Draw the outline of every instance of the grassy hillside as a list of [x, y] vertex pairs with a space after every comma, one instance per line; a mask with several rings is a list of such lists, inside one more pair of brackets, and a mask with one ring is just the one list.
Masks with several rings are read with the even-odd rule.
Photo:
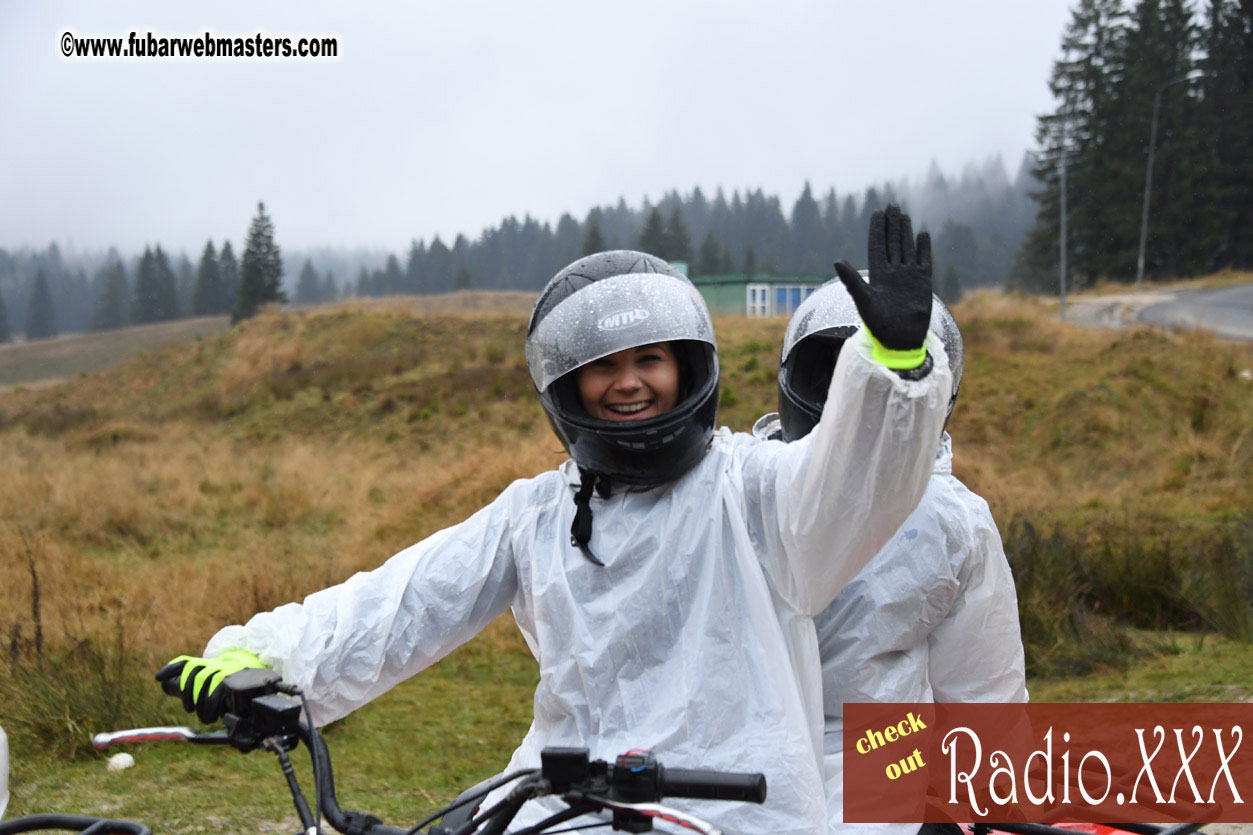
[[0, 345], [0, 386], [18, 385], [72, 377], [101, 370], [130, 358], [141, 352], [197, 337], [215, 334], [228, 327], [228, 316], [211, 316], [142, 325], [111, 331], [69, 334], [50, 339], [11, 343]]
[[[103, 728], [184, 720], [148, 680], [160, 660], [199, 647], [215, 629], [349, 576], [484, 505], [512, 480], [551, 468], [565, 458], [538, 405], [522, 357], [526, 315], [516, 312], [441, 313], [385, 305], [380, 309], [269, 313], [235, 328], [141, 354], [120, 365], [52, 386], [7, 391], [0, 403], [0, 590], [0, 720], [15, 742], [14, 811], [121, 803], [114, 812], [169, 822], [162, 831], [199, 831], [198, 810], [235, 832], [287, 815], [274, 764], [217, 751], [152, 748], [134, 771], [108, 775], [82, 745], [85, 733]], [[981, 294], [954, 310], [966, 336], [966, 374], [952, 423], [958, 476], [990, 501], [1017, 576], [1034, 693], [1064, 697], [1248, 698], [1253, 561], [1253, 386], [1241, 372], [1253, 368], [1253, 346], [1221, 343], [1203, 335], [1080, 330], [1054, 321], [1038, 302]], [[349, 798], [405, 819], [498, 767], [529, 722], [534, 663], [507, 616], [451, 658], [335, 727], [331, 743], [355, 764], [340, 781]], [[782, 321], [718, 320], [723, 377], [720, 422], [742, 430], [773, 405]], [[1190, 668], [1202, 681], [1179, 683]]]

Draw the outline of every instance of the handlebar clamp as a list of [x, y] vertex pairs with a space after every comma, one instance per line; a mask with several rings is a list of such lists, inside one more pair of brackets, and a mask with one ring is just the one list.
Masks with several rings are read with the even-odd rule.
[[277, 691], [282, 679], [274, 670], [260, 668], [248, 668], [226, 677], [222, 683], [226, 687], [229, 707], [221, 719], [228, 732], [230, 744], [242, 752], [250, 752], [270, 740], [283, 750], [292, 750], [298, 745], [301, 708], [300, 700]]

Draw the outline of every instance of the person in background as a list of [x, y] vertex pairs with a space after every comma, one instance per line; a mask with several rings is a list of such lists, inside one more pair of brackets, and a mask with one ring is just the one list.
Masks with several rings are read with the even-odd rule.
[[[935, 824], [843, 824], [843, 705], [847, 702], [1025, 702], [1028, 698], [1015, 588], [998, 531], [986, 502], [952, 474], [952, 443], [947, 431], [939, 435], [932, 475], [921, 502], [889, 542], [815, 620], [821, 657], [824, 713], [824, 751], [831, 832], [897, 835], [958, 830]], [[763, 416], [753, 427], [756, 437], [792, 443], [807, 437], [822, 418], [837, 357], [862, 326], [855, 302], [841, 282], [833, 279], [798, 306], [785, 333], [778, 379], [778, 413]], [[953, 375], [945, 420], [956, 403], [963, 362], [963, 342], [956, 322], [939, 297], [933, 299], [930, 330], [943, 341]]]

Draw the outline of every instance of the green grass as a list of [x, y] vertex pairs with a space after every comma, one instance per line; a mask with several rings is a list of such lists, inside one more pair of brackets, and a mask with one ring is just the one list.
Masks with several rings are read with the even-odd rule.
[[[343, 807], [371, 812], [396, 825], [408, 825], [451, 800], [463, 789], [503, 769], [530, 722], [532, 693], [536, 682], [535, 665], [522, 643], [498, 637], [513, 626], [511, 622], [495, 624], [490, 632], [327, 730], [326, 737], [336, 768], [336, 786]], [[291, 830], [298, 825], [276, 758], [261, 750], [245, 756], [229, 748], [159, 742], [127, 747], [137, 760], [134, 768], [120, 772], [106, 771], [106, 755], [94, 754], [72, 760], [48, 757], [13, 740], [10, 817], [51, 811], [111, 816], [148, 822], [155, 831], [184, 833], [265, 831], [268, 824]], [[312, 784], [303, 747], [293, 758], [308, 791]], [[192, 716], [181, 720], [197, 726]]]
[[[505, 649], [478, 640], [329, 729], [326, 738], [335, 762], [338, 793], [344, 807], [375, 813], [392, 825], [411, 824], [477, 781], [498, 772], [529, 724], [534, 667], [522, 646]], [[102, 755], [67, 761], [39, 756], [14, 747], [10, 816], [54, 810], [141, 820], [170, 833], [295, 830], [296, 819], [275, 759], [262, 751], [244, 756], [230, 749], [197, 747], [175, 743], [156, 743], [130, 747], [137, 766], [124, 772], [108, 772]], [[1136, 633], [1134, 639], [1155, 649], [1131, 668], [1057, 679], [1031, 677], [1028, 682], [1033, 701], [1246, 701], [1253, 697], [1253, 662], [1246, 644], [1196, 633]], [[304, 749], [294, 757], [304, 785], [311, 786]]]
[[1129, 639], [1144, 648], [1145, 654], [1134, 663], [1118, 669], [1099, 669], [1087, 675], [1058, 678], [1034, 677], [1028, 681], [1032, 701], [1091, 702], [1245, 702], [1253, 700], [1253, 658], [1247, 642], [1230, 640], [1212, 634], [1191, 632], [1135, 632], [1129, 634]]

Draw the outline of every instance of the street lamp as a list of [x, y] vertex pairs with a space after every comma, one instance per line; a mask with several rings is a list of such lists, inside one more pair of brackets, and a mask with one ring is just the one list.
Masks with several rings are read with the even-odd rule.
[[1066, 313], [1067, 253], [1067, 187], [1066, 170], [1067, 114], [1063, 119], [1059, 159], [1060, 169], [1059, 212], [1059, 305], [1059, 318], [1064, 321]]
[[1206, 74], [1202, 71], [1196, 70], [1167, 81], [1159, 87], [1155, 94], [1152, 115], [1149, 152], [1146, 170], [1136, 281], [1136, 292], [1141, 291], [1144, 275], [1146, 242], [1150, 201], [1150, 189], [1155, 150], [1157, 123], [1162, 95], [1165, 90], [1175, 84], [1200, 78]]

